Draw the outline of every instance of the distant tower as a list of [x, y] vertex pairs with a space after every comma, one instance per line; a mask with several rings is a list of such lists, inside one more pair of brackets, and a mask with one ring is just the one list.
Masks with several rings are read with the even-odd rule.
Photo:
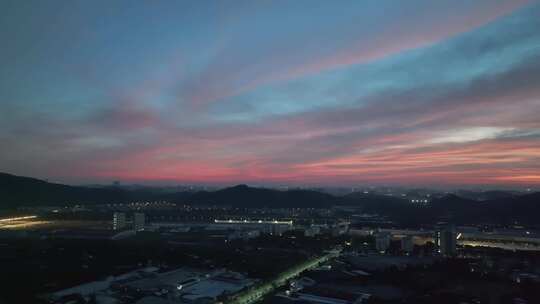
[[390, 233], [386, 232], [380, 232], [376, 234], [375, 239], [376, 250], [380, 252], [385, 252], [390, 246], [391, 241], [391, 237]]
[[125, 213], [119, 212], [114, 212], [113, 217], [113, 230], [121, 230], [125, 228], [126, 224], [126, 218]]
[[135, 213], [134, 215], [133, 222], [133, 226], [135, 231], [140, 231], [144, 230], [145, 226], [145, 214], [143, 213]]
[[456, 230], [454, 225], [449, 225], [445, 227], [439, 232], [439, 241], [440, 251], [443, 256], [455, 256], [456, 254]]

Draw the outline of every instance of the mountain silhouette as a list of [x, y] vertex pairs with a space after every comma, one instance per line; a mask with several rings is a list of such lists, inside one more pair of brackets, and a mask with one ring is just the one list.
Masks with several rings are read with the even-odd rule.
[[181, 204], [249, 208], [331, 208], [335, 206], [355, 206], [360, 212], [384, 215], [405, 222], [427, 222], [445, 218], [458, 222], [469, 222], [496, 221], [500, 223], [511, 223], [517, 221], [528, 223], [540, 223], [540, 192], [527, 194], [495, 195], [496, 199], [486, 200], [475, 200], [452, 194], [444, 195], [433, 199], [428, 205], [422, 206], [411, 204], [408, 200], [398, 197], [372, 193], [354, 192], [341, 197], [317, 191], [298, 189], [283, 191], [272, 189], [250, 187], [246, 185], [239, 185], [214, 191], [187, 192], [183, 191], [168, 193], [143, 188], [135, 190], [129, 190], [118, 187], [95, 187], [71, 186], [49, 182], [33, 178], [17, 176], [0, 172], [0, 209], [11, 209], [24, 206], [65, 206], [81, 204], [125, 203], [144, 200], [163, 200]]

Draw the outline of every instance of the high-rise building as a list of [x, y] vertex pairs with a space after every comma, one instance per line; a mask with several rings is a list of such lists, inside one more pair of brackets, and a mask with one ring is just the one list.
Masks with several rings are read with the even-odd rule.
[[445, 256], [455, 256], [456, 252], [456, 230], [454, 225], [449, 225], [440, 230], [439, 235], [439, 243], [440, 253]]
[[332, 226], [331, 232], [333, 236], [337, 236], [342, 235], [347, 233], [349, 229], [349, 222], [341, 221]]
[[404, 237], [400, 240], [401, 250], [406, 253], [412, 253], [414, 248], [414, 246], [413, 237], [409, 235]]
[[145, 214], [143, 213], [135, 213], [133, 219], [133, 227], [135, 231], [140, 231], [144, 230], [145, 226]]
[[113, 217], [113, 230], [121, 230], [125, 228], [126, 224], [126, 218], [125, 213], [119, 212], [114, 212]]
[[380, 232], [375, 235], [375, 244], [376, 250], [380, 252], [384, 252], [390, 247], [391, 239], [391, 234], [387, 232]]

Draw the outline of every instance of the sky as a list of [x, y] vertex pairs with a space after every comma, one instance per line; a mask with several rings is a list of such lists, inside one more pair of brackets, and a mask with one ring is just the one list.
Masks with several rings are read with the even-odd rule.
[[540, 1], [502, 0], [466, 0], [263, 1], [77, 1], [1, 1], [0, 11], [0, 171], [74, 184], [122, 182], [227, 184], [244, 183], [306, 185], [438, 185], [540, 186]]

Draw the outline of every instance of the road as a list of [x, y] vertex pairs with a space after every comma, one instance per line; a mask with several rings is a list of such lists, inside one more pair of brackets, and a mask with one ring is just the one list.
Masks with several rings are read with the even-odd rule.
[[253, 303], [272, 292], [277, 288], [283, 286], [288, 280], [297, 276], [304, 271], [312, 269], [329, 260], [338, 256], [340, 252], [336, 250], [328, 253], [322, 256], [311, 259], [301, 264], [291, 268], [281, 274], [276, 278], [271, 281], [262, 283], [259, 285], [254, 287], [247, 291], [241, 293], [228, 302], [231, 304], [248, 304]]

